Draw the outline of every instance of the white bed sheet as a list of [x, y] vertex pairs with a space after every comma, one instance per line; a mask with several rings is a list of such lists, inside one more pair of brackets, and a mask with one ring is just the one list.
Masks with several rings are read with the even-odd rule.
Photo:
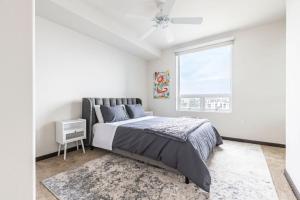
[[97, 123], [93, 125], [93, 132], [94, 134], [93, 143], [92, 143], [94, 147], [102, 148], [108, 150], [112, 151], [112, 145], [115, 133], [118, 126], [123, 125], [129, 123], [136, 122], [140, 121], [154, 118], [154, 116], [147, 116], [143, 117], [132, 119], [121, 121], [110, 123]]

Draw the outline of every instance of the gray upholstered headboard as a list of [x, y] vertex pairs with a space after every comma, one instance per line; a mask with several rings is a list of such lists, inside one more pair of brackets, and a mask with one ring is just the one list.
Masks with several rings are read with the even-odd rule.
[[86, 123], [87, 127], [86, 126], [87, 137], [85, 141], [85, 145], [87, 146], [91, 146], [92, 145], [93, 135], [93, 125], [98, 122], [95, 112], [94, 105], [101, 105], [112, 106], [124, 104], [142, 104], [142, 100], [138, 98], [83, 98], [82, 103], [82, 119], [86, 119]]

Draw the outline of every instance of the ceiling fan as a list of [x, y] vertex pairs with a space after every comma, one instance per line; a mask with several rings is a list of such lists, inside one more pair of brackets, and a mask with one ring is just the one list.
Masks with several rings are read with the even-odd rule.
[[[174, 37], [172, 33], [169, 28], [169, 24], [191, 24], [195, 25], [200, 24], [204, 21], [202, 17], [171, 17], [169, 16], [172, 9], [175, 3], [175, 0], [156, 0], [156, 5], [159, 10], [151, 20], [152, 20], [153, 24], [153, 26], [144, 33], [138, 37], [140, 40], [144, 40], [150, 36], [153, 32], [159, 29], [163, 30], [165, 34], [168, 43], [174, 41]], [[146, 17], [128, 14], [129, 17], [145, 18]]]

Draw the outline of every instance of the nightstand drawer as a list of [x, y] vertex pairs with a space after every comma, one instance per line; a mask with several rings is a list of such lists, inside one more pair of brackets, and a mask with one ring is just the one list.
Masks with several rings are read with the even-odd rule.
[[67, 134], [71, 134], [75, 132], [83, 132], [86, 130], [83, 128], [80, 128], [76, 129], [65, 130], [62, 132], [66, 135]]
[[85, 136], [85, 132], [83, 131], [78, 131], [80, 132], [75, 131], [74, 132], [66, 134], [66, 136], [65, 134], [66, 140], [70, 140], [75, 138], [84, 137]]
[[65, 131], [77, 129], [81, 129], [85, 128], [85, 122], [81, 122], [77, 123], [72, 123], [64, 124], [63, 126], [63, 130]]

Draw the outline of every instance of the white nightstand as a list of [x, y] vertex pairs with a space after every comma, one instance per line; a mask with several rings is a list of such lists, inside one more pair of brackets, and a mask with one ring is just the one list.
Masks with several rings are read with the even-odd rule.
[[77, 151], [79, 149], [78, 144], [79, 140], [81, 142], [83, 153], [85, 153], [84, 145], [83, 143], [83, 139], [86, 139], [86, 120], [84, 119], [78, 119], [76, 120], [72, 120], [60, 121], [56, 122], [56, 140], [59, 144], [58, 149], [58, 156], [60, 155], [61, 147], [61, 145], [64, 145], [64, 161], [66, 158], [67, 144], [72, 142], [76, 142], [77, 147]]
[[148, 116], [153, 116], [154, 115], [153, 111], [144, 111], [145, 115]]

